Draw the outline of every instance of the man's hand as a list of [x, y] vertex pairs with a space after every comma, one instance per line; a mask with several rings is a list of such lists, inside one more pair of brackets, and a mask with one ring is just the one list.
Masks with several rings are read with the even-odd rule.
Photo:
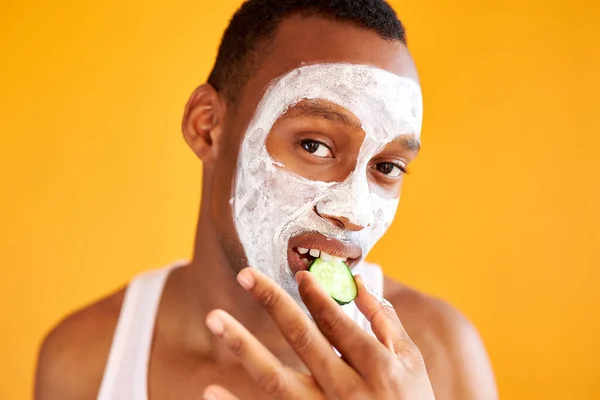
[[[207, 317], [207, 327], [231, 349], [252, 377], [265, 393], [277, 399], [388, 399], [419, 400], [435, 399], [421, 354], [404, 329], [392, 306], [369, 290], [361, 279], [357, 276], [358, 295], [355, 301], [357, 306], [370, 322], [377, 339], [362, 330], [320, 286], [314, 277], [306, 271], [299, 272], [296, 276], [301, 297], [314, 319], [315, 325], [289, 295], [265, 275], [256, 269], [246, 268], [239, 273], [238, 280], [268, 311], [287, 341], [313, 375], [304, 375], [285, 366], [233, 317], [221, 310], [213, 310]], [[224, 388], [213, 385], [206, 388], [204, 393], [205, 399], [236, 400], [235, 396]], [[337, 356], [332, 345], [341, 353], [342, 358]]]

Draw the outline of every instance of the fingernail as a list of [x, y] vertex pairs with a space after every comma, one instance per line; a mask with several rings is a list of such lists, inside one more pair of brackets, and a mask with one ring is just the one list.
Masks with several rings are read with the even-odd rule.
[[303, 271], [298, 271], [295, 276], [297, 284], [300, 285], [301, 283], [304, 279], [304, 275], [305, 275]]
[[366, 290], [368, 294], [372, 295], [371, 296], [379, 298], [379, 296], [377, 292], [361, 277], [363, 276], [358, 275], [354, 277], [356, 278], [355, 279], [360, 281], [360, 282]]
[[395, 351], [393, 343], [392, 343], [390, 339], [386, 340], [386, 346], [391, 352], [395, 354]]
[[221, 319], [213, 315], [210, 315], [206, 320], [206, 324], [213, 334], [217, 335], [221, 335], [224, 331], [224, 325]]
[[215, 393], [211, 392], [205, 392], [203, 396], [203, 399], [206, 400], [218, 400], [218, 397]]
[[363, 286], [366, 290], [369, 295], [379, 302], [379, 303], [382, 307], [391, 308], [393, 309], [393, 305], [387, 300], [384, 298], [372, 287], [361, 277], [363, 276], [359, 276], [355, 277], [358, 278]]
[[241, 286], [247, 290], [251, 290], [254, 287], [255, 283], [255, 279], [249, 269], [243, 269], [237, 276], [237, 280]]

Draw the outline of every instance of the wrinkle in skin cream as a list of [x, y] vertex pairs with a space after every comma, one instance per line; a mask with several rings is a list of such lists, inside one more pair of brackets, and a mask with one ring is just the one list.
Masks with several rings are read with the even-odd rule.
[[[238, 162], [232, 204], [236, 230], [244, 249], [249, 265], [262, 271], [272, 278], [301, 304], [296, 282], [289, 267], [287, 253], [290, 238], [306, 232], [319, 232], [327, 237], [356, 243], [361, 246], [363, 259], [389, 227], [394, 217], [399, 199], [384, 198], [369, 189], [368, 178], [369, 161], [384, 149], [388, 143], [403, 134], [413, 135], [419, 140], [422, 120], [422, 99], [419, 85], [413, 80], [372, 66], [336, 63], [303, 66], [286, 73], [271, 84], [259, 104], [242, 142]], [[326, 182], [310, 180], [286, 170], [269, 155], [266, 146], [267, 137], [276, 121], [293, 105], [305, 99], [310, 100], [322, 99], [346, 108], [360, 120], [365, 134], [354, 171], [343, 182]], [[364, 229], [355, 231], [346, 230], [317, 215], [315, 208], [319, 214], [343, 217]]]

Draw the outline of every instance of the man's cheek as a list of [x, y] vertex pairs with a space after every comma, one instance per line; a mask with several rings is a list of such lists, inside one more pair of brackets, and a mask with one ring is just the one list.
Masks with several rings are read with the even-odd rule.
[[379, 208], [376, 214], [376, 218], [379, 222], [384, 234], [390, 226], [395, 216], [398, 202], [396, 201], [389, 201], [389, 203], [385, 204], [383, 207]]
[[386, 233], [394, 219], [399, 199], [390, 200], [386, 200], [379, 198], [372, 200], [376, 208], [374, 211], [375, 217], [374, 223], [370, 233], [373, 245]]
[[268, 175], [265, 181], [265, 189], [270, 192], [276, 201], [284, 205], [288, 204], [294, 206], [305, 205], [309, 203], [313, 203], [323, 190], [318, 182], [312, 182], [298, 177], [286, 171], [277, 170]]

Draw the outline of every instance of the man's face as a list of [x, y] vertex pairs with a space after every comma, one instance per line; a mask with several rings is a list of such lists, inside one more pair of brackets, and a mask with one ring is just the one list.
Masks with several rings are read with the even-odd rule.
[[[253, 106], [241, 103], [239, 116], [254, 108], [238, 144], [229, 204], [238, 241], [225, 252], [239, 252], [241, 246], [244, 254], [234, 257], [266, 273], [298, 299], [293, 273], [306, 267], [317, 256], [343, 258], [352, 267], [362, 260], [374, 244], [385, 232], [393, 219], [399, 198], [403, 172], [415, 156], [421, 127], [421, 96], [410, 58], [401, 44], [387, 42], [372, 33], [347, 25], [316, 18], [297, 17], [283, 23], [273, 45], [274, 60], [269, 56], [255, 78], [249, 82], [244, 99], [253, 99]], [[303, 53], [286, 49], [285, 42], [293, 37], [294, 25], [309, 31], [321, 31], [331, 42], [320, 40]], [[361, 41], [343, 40], [346, 48], [339, 56], [316, 57], [314, 46], [326, 51], [329, 45], [332, 53], [341, 53], [335, 43], [351, 32]], [[260, 91], [261, 100], [256, 102], [252, 86], [268, 77], [268, 70], [284, 72], [273, 77]], [[373, 45], [380, 48], [374, 54]], [[408, 73], [399, 74], [403, 67]]]

